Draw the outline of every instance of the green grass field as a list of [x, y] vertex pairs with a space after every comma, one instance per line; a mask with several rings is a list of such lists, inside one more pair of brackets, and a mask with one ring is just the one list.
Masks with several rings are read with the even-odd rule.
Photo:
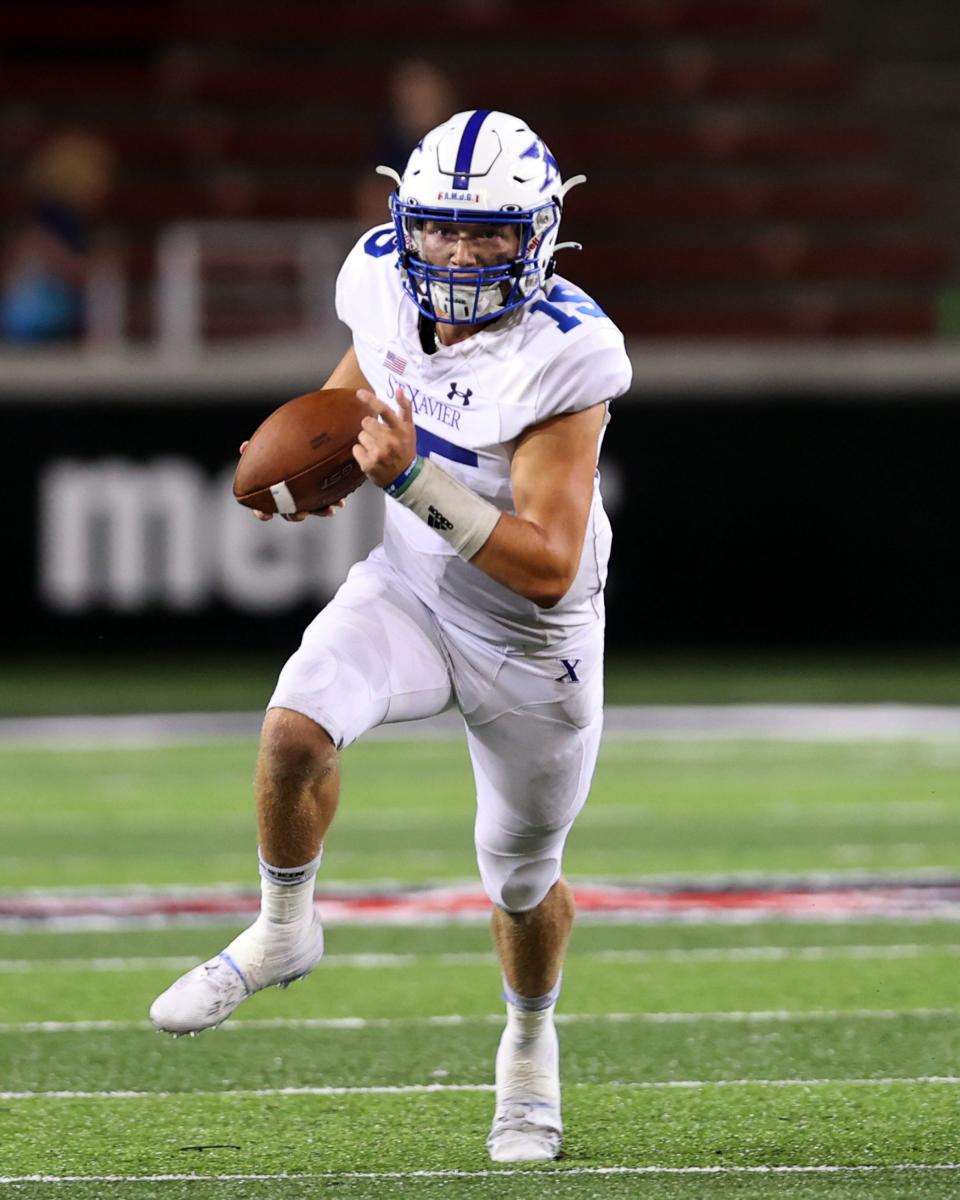
[[[680, 703], [811, 703], [889, 701], [934, 704], [960, 704], [960, 658], [955, 651], [867, 652], [759, 651], [650, 652], [609, 656], [605, 670], [607, 702], [613, 704]], [[99, 659], [0, 660], [0, 717], [53, 713], [108, 713], [178, 711], [237, 711], [261, 709], [268, 698], [285, 654], [246, 654], [230, 657], [131, 656]]]
[[[0, 1194], [79, 1198], [485, 1197], [820, 1198], [954, 1197], [960, 1187], [960, 930], [949, 921], [630, 924], [583, 921], [574, 933], [560, 1006], [567, 1134], [561, 1162], [506, 1170], [488, 1163], [484, 1143], [492, 1106], [490, 1086], [502, 1005], [486, 929], [477, 925], [330, 927], [327, 957], [309, 981], [253, 997], [221, 1031], [177, 1042], [149, 1031], [144, 1018], [152, 997], [192, 962], [222, 948], [231, 926], [71, 931], [0, 931]], [[571, 840], [567, 866], [574, 880], [643, 880], [848, 871], [955, 874], [960, 850], [960, 743], [799, 744], [610, 742], [604, 749], [593, 795]], [[253, 744], [225, 743], [158, 750], [62, 752], [0, 748], [0, 868], [5, 889], [254, 883], [254, 835], [249, 799]], [[465, 752], [459, 742], [362, 744], [345, 755], [344, 799], [322, 872], [322, 884], [471, 880], [472, 787]]]

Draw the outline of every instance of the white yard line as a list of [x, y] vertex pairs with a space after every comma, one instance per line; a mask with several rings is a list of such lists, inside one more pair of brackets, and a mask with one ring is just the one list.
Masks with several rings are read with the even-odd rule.
[[17, 1101], [43, 1099], [119, 1100], [138, 1099], [166, 1099], [184, 1097], [205, 1099], [216, 1098], [222, 1100], [233, 1097], [246, 1099], [272, 1097], [368, 1095], [423, 1094], [447, 1092], [491, 1092], [495, 1090], [492, 1084], [435, 1084], [417, 1085], [392, 1085], [293, 1087], [283, 1088], [212, 1090], [172, 1091], [124, 1090], [90, 1091], [59, 1090], [45, 1091], [0, 1092], [0, 1101]]
[[[960, 1017], [960, 1007], [933, 1008], [919, 1007], [902, 1009], [790, 1010], [672, 1012], [556, 1013], [557, 1024], [601, 1023], [697, 1024], [702, 1022], [759, 1023], [825, 1022], [849, 1020], [882, 1020], [915, 1019], [922, 1020]], [[240, 1032], [273, 1029], [363, 1030], [372, 1028], [439, 1027], [480, 1024], [502, 1025], [504, 1018], [498, 1013], [470, 1015], [453, 1014], [418, 1017], [359, 1017], [238, 1019], [224, 1024], [219, 1031]], [[0, 1023], [0, 1034], [34, 1034], [143, 1031], [153, 1028], [148, 1021], [130, 1020], [64, 1020]]]
[[[667, 963], [816, 961], [841, 959], [868, 960], [872, 959], [889, 960], [915, 958], [930, 954], [960, 955], [960, 944], [873, 944], [704, 948], [669, 948], [649, 950], [605, 950], [570, 954], [568, 959], [628, 965]], [[0, 973], [19, 974], [49, 971], [80, 972], [111, 972], [189, 969], [199, 961], [199, 956], [132, 956], [118, 957], [23, 959], [0, 959]], [[493, 953], [452, 952], [433, 954], [394, 953], [367, 953], [328, 955], [323, 958], [323, 969], [337, 968], [372, 969], [420, 966], [488, 966], [496, 963]]]
[[[960, 738], [960, 706], [880, 704], [746, 704], [610, 706], [606, 711], [604, 737], [611, 740], [748, 739], [804, 741], [899, 740], [954, 740]], [[11, 718], [0, 719], [0, 749], [32, 748], [56, 751], [169, 746], [257, 737], [263, 712], [249, 713], [183, 713]], [[365, 736], [372, 740], [451, 739], [463, 737], [462, 722], [457, 713], [448, 713], [434, 719], [382, 726]]]
[[188, 969], [197, 964], [199, 956], [141, 956], [124, 958], [73, 958], [36, 960], [0, 959], [0, 974], [22, 974], [53, 971], [74, 972], [115, 972], [149, 970], [175, 970]]
[[[209, 1099], [287, 1097], [327, 1097], [353, 1095], [429, 1094], [454, 1092], [487, 1093], [495, 1091], [494, 1084], [448, 1084], [435, 1083], [406, 1085], [296, 1086], [277, 1088], [213, 1090], [203, 1089], [178, 1091], [150, 1090], [110, 1090], [100, 1091], [66, 1090], [0, 1092], [0, 1101], [16, 1101], [56, 1099], [107, 1100], [191, 1098]], [[953, 1086], [960, 1084], [960, 1076], [917, 1076], [907, 1077], [782, 1079], [748, 1078], [709, 1080], [613, 1081], [566, 1085], [575, 1088], [607, 1087], [628, 1090], [701, 1090], [713, 1088], [750, 1088], [880, 1087], [944, 1085]]]
[[687, 1166], [678, 1167], [646, 1166], [568, 1167], [483, 1169], [479, 1170], [429, 1170], [368, 1172], [354, 1171], [310, 1173], [241, 1173], [223, 1174], [177, 1173], [145, 1175], [55, 1175], [43, 1174], [0, 1176], [0, 1184], [44, 1183], [250, 1182], [340, 1180], [401, 1181], [415, 1179], [477, 1179], [519, 1176], [556, 1179], [568, 1176], [710, 1176], [741, 1175], [843, 1175], [892, 1173], [960, 1172], [960, 1163], [897, 1163], [893, 1164], [858, 1164]]
[[[895, 923], [907, 925], [956, 923], [960, 918], [960, 899], [930, 900], [923, 909], [891, 903], [885, 908], [836, 911], [823, 902], [805, 911], [768, 906], [736, 908], [694, 904], [673, 910], [599, 909], [580, 908], [577, 915], [578, 926], [631, 925], [645, 928], [671, 926], [694, 927], [708, 926], [741, 927], [775, 923], [786, 924]], [[243, 922], [253, 922], [258, 912], [255, 904], [243, 913], [189, 913], [168, 915], [130, 916], [99, 914], [44, 917], [0, 917], [0, 934], [34, 935], [71, 933], [138, 933], [156, 930], [234, 927]], [[453, 913], [443, 910], [426, 913], [402, 905], [393, 913], [382, 911], [375, 914], [333, 911], [321, 895], [316, 906], [326, 927], [429, 928], [488, 925], [488, 911]]]
[[960, 945], [935, 944], [848, 944], [797, 946], [776, 946], [701, 948], [677, 948], [657, 950], [618, 950], [596, 951], [586, 955], [570, 954], [570, 959], [581, 957], [609, 963], [670, 963], [815, 961], [839, 959], [901, 959], [918, 957], [929, 953], [960, 954]]

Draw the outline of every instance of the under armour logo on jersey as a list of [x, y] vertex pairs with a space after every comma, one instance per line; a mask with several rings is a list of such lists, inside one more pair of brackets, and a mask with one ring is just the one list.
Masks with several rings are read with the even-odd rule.
[[451, 401], [459, 397], [466, 407], [469, 403], [469, 399], [473, 394], [473, 390], [468, 388], [465, 392], [458, 390], [455, 380], [451, 385], [449, 392], [447, 394], [447, 399]]
[[428, 507], [428, 514], [427, 523], [428, 527], [441, 531], [449, 531], [453, 529], [453, 524], [441, 513], [432, 505]]
[[561, 659], [560, 662], [564, 669], [564, 673], [560, 677], [556, 677], [555, 682], [580, 682], [576, 669], [582, 660], [571, 660]]

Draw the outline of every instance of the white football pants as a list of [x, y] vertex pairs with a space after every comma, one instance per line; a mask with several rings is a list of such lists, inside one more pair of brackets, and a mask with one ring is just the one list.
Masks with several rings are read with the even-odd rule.
[[587, 797], [598, 753], [602, 723], [603, 628], [599, 623], [583, 628], [562, 644], [531, 652], [502, 645], [444, 623], [410, 591], [378, 549], [354, 567], [336, 595], [307, 628], [300, 647], [284, 666], [269, 704], [303, 713], [324, 728], [338, 748], [346, 747], [374, 726], [433, 716], [456, 704], [463, 716], [476, 785], [475, 847], [482, 881], [490, 900], [509, 912], [521, 912], [537, 906], [559, 877], [566, 836]]

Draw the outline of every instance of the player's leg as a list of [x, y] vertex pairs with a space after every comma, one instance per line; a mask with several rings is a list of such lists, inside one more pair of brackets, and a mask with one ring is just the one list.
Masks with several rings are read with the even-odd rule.
[[532, 998], [552, 994], [559, 980], [567, 944], [573, 924], [575, 909], [572, 891], [562, 876], [553, 885], [541, 902], [527, 912], [511, 912], [499, 907], [494, 908], [491, 923], [494, 943], [506, 986], [519, 997]]
[[557, 1157], [562, 1133], [558, 1041], [553, 1016], [560, 989], [563, 960], [574, 917], [573, 895], [561, 875], [563, 850], [568, 833], [588, 794], [597, 755], [602, 724], [601, 644], [595, 636], [580, 657], [587, 664], [564, 689], [556, 662], [539, 658], [509, 663], [497, 679], [498, 691], [509, 697], [525, 693], [536, 701], [481, 722], [470, 718], [468, 738], [477, 786], [476, 846], [481, 877], [495, 908], [492, 920], [494, 940], [502, 969], [508, 1021], [496, 1057], [496, 1109], [488, 1146], [494, 1161], [536, 1161]]
[[478, 789], [477, 854], [484, 886], [496, 906], [492, 919], [494, 940], [502, 968], [507, 1021], [496, 1055], [496, 1107], [488, 1147], [494, 1161], [541, 1161], [557, 1157], [562, 1134], [558, 1040], [553, 1017], [560, 990], [564, 954], [574, 918], [573, 895], [560, 874], [564, 844], [575, 817], [586, 798], [600, 740], [601, 717], [585, 728], [548, 720], [540, 713], [507, 713], [480, 732], [485, 744], [478, 753], [476, 731], [472, 731], [471, 746]]
[[260, 852], [264, 860], [281, 868], [291, 868], [317, 857], [338, 806], [340, 785], [339, 754], [327, 730], [307, 715], [284, 707], [272, 707], [267, 711], [262, 728], [255, 777], [255, 790]]
[[155, 1001], [150, 1014], [155, 1026], [172, 1033], [195, 1032], [221, 1023], [247, 996], [270, 985], [284, 985], [311, 972], [324, 952], [322, 930], [313, 905], [314, 882], [326, 833], [336, 811], [339, 795], [338, 750], [378, 724], [433, 715], [450, 705], [451, 689], [447, 665], [429, 614], [399, 583], [390, 570], [374, 559], [355, 569], [337, 595], [306, 631], [301, 646], [282, 670], [263, 725], [256, 777], [261, 887], [261, 915], [219, 955], [187, 973]]

